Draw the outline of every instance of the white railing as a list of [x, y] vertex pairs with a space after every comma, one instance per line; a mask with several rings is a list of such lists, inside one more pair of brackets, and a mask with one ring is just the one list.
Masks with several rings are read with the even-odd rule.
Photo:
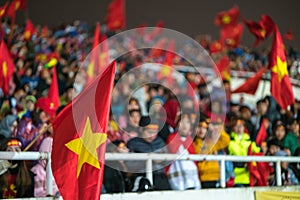
[[[153, 165], [152, 161], [171, 161], [178, 160], [207, 161], [220, 161], [220, 183], [222, 188], [226, 188], [225, 167], [225, 161], [240, 162], [276, 162], [276, 174], [277, 186], [282, 186], [281, 175], [281, 162], [287, 162], [291, 163], [296, 162], [300, 162], [300, 157], [289, 157], [267, 156], [240, 156], [218, 155], [196, 155], [198, 154], [190, 155], [164, 154], [150, 153], [130, 153], [126, 154], [122, 153], [106, 153], [106, 161], [117, 161], [124, 160], [128, 161], [132, 160], [139, 161], [146, 161], [146, 168], [145, 170], [147, 178], [153, 183], [152, 165]], [[47, 174], [47, 194], [52, 195], [52, 183], [51, 158], [51, 153], [33, 152], [22, 152], [18, 153], [14, 152], [0, 152], [0, 160], [47, 160], [46, 170]]]

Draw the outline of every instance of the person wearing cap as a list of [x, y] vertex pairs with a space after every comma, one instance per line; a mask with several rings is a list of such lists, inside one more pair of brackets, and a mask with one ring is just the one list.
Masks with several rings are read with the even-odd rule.
[[[247, 133], [244, 132], [244, 128], [245, 128], [243, 119], [239, 118], [236, 122], [231, 133], [231, 140], [229, 144], [228, 149], [230, 155], [243, 156], [247, 156], [248, 154], [248, 150], [250, 145], [252, 145], [252, 152], [255, 153], [259, 153], [261, 148], [257, 147], [257, 146], [255, 142], [251, 142], [250, 137]], [[234, 183], [236, 187], [240, 187], [249, 186], [250, 182], [250, 173], [248, 169], [247, 168], [247, 163], [241, 162], [234, 162], [234, 173], [235, 177], [234, 179]]]
[[[159, 127], [158, 122], [151, 121], [149, 124], [140, 124], [143, 126], [142, 130], [141, 137], [136, 137], [131, 139], [127, 142], [127, 146], [130, 152], [137, 153], [167, 153], [167, 150], [165, 146], [165, 142], [158, 135]], [[164, 172], [164, 168], [165, 164], [162, 162], [154, 162], [153, 167], [153, 180], [154, 190], [169, 190], [171, 189], [169, 184], [168, 179]], [[144, 174], [145, 166], [145, 161], [128, 161], [126, 163], [130, 171]]]
[[[27, 168], [25, 161], [12, 160], [8, 162], [10, 163], [6, 172], [0, 175], [0, 198], [12, 198], [33, 197], [34, 195], [34, 186], [33, 175]], [[15, 138], [7, 138], [2, 140], [0, 146], [0, 151], [20, 152], [22, 149], [22, 145], [21, 141]]]
[[[197, 166], [195, 162], [187, 160], [177, 160], [173, 162], [166, 169], [171, 187], [174, 190], [199, 189], [202, 187], [199, 179]], [[177, 123], [177, 131], [168, 136], [167, 143], [167, 147], [169, 152], [171, 153], [183, 155], [195, 154], [195, 151], [192, 137], [190, 136], [191, 132], [192, 125], [191, 120], [189, 114], [182, 114]]]
[[33, 95], [30, 95], [26, 96], [25, 100], [24, 107], [23, 111], [22, 111], [18, 113], [18, 117], [21, 119], [23, 116], [30, 117], [31, 117], [30, 114], [35, 108], [35, 104], [37, 100], [36, 99]]
[[[208, 120], [200, 120], [196, 132], [196, 136], [194, 139], [195, 152], [198, 154], [207, 154], [211, 155], [212, 154], [217, 155], [219, 151], [225, 148], [229, 145], [230, 139], [229, 135], [225, 132], [223, 128], [221, 129], [221, 123], [209, 123]], [[219, 163], [216, 161], [199, 161], [198, 164], [198, 171], [202, 186], [202, 188], [217, 188], [220, 177], [220, 172]]]

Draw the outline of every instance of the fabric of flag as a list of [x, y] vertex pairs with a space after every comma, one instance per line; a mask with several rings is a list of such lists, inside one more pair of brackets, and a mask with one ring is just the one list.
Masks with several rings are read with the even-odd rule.
[[263, 68], [252, 77], [248, 79], [241, 85], [239, 87], [232, 91], [232, 93], [246, 93], [254, 95], [256, 92], [259, 85], [260, 80], [261, 80], [263, 75], [267, 70], [266, 66], [265, 68]]
[[261, 123], [260, 129], [259, 130], [255, 141], [257, 145], [262, 146], [262, 143], [266, 141], [267, 137], [267, 134], [265, 126], [266, 120], [267, 119], [263, 119]]
[[8, 6], [8, 2], [7, 2], [2, 6], [0, 8], [0, 18], [4, 17], [6, 14]]
[[259, 45], [262, 41], [269, 37], [274, 31], [274, 29], [275, 25], [273, 21], [270, 17], [266, 15], [262, 15], [261, 18], [262, 19], [258, 22], [252, 21], [248, 21], [244, 19], [244, 23], [245, 23], [249, 30], [256, 38], [254, 45], [255, 46]]
[[92, 82], [70, 103], [62, 110], [53, 122], [53, 139], [52, 162], [52, 169], [55, 180], [61, 195], [64, 200], [73, 200], [80, 199], [99, 200], [100, 196], [103, 174], [107, 134], [106, 134], [109, 117], [110, 106], [116, 66], [114, 61], [107, 69]]
[[158, 74], [158, 79], [166, 79], [171, 86], [174, 82], [173, 76], [172, 75], [172, 71], [173, 61], [175, 56], [174, 51], [175, 53], [175, 41], [170, 39], [168, 47], [168, 51], [165, 52], [165, 60], [163, 64], [164, 65], [160, 67], [160, 70]]
[[26, 25], [24, 30], [24, 34], [23, 36], [25, 40], [29, 40], [31, 39], [33, 34], [35, 34], [35, 30], [36, 31], [34, 26], [32, 22], [30, 22], [32, 21], [28, 19], [26, 23]]
[[220, 74], [222, 78], [222, 80], [228, 80], [228, 82], [231, 78], [230, 73], [230, 61], [228, 56], [224, 56], [217, 62], [216, 63], [217, 69]]
[[40, 37], [44, 38], [49, 36], [49, 33], [48, 26], [45, 25], [42, 29], [40, 35]]
[[223, 51], [224, 50], [224, 46], [222, 42], [220, 41], [215, 41], [211, 43], [210, 46], [210, 53], [218, 53]]
[[94, 69], [100, 65], [99, 56], [100, 54], [99, 47], [97, 48], [100, 42], [100, 25], [101, 24], [97, 23], [95, 28], [94, 37], [93, 41], [92, 50], [88, 67], [87, 68], [87, 81], [88, 83], [92, 81], [94, 78], [96, 74]]
[[13, 61], [10, 54], [4, 41], [1, 41], [0, 48], [0, 87], [5, 95], [8, 95], [9, 91], [9, 84], [13, 75], [15, 68]]
[[110, 3], [107, 10], [106, 22], [108, 29], [113, 31], [123, 29], [125, 28], [126, 21], [125, 12], [125, 1], [123, 0], [112, 0], [114, 1]]
[[[248, 167], [250, 175], [250, 186], [268, 186], [268, 177], [271, 172], [273, 172], [273, 170], [269, 163], [265, 162], [249, 162], [248, 165]], [[248, 156], [264, 156], [264, 154], [262, 153], [253, 153], [252, 150], [252, 143], [251, 143], [248, 148]]]
[[55, 110], [57, 110], [60, 105], [59, 93], [58, 84], [57, 74], [56, 70], [56, 66], [55, 66], [53, 67], [52, 68], [52, 80], [51, 84], [49, 88], [48, 95], [49, 100], [50, 98], [50, 106]]
[[163, 26], [164, 28], [164, 22], [162, 21], [158, 21], [155, 26], [155, 27], [151, 33], [150, 32], [148, 38], [145, 38], [149, 41], [151, 41], [154, 40], [162, 31]]
[[294, 36], [291, 30], [289, 30], [283, 35], [285, 36], [283, 36], [285, 40], [288, 40], [293, 41], [294, 40]]
[[242, 23], [239, 23], [235, 25], [232, 25], [221, 28], [220, 35], [221, 42], [228, 47], [235, 48], [239, 46], [241, 41], [241, 39], [243, 32], [244, 27]]
[[17, 10], [24, 10], [26, 7], [26, 1], [24, 0], [13, 0], [10, 4], [7, 10], [7, 16], [11, 17], [11, 18], [15, 19], [15, 14]]
[[286, 109], [288, 106], [294, 103], [294, 95], [291, 83], [289, 77], [288, 73], [286, 56], [285, 55], [284, 46], [281, 35], [277, 26], [276, 25], [274, 35], [272, 48], [270, 53], [269, 56], [269, 66], [271, 73], [271, 94], [282, 109]]
[[239, 8], [236, 6], [233, 7], [227, 11], [223, 11], [218, 13], [215, 18], [215, 24], [218, 26], [222, 26], [235, 25], [239, 22], [238, 21], [240, 15]]

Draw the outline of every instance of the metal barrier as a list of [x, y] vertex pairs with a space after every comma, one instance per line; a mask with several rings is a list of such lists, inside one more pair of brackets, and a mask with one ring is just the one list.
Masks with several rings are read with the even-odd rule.
[[[280, 162], [287, 162], [291, 163], [296, 162], [300, 162], [300, 157], [289, 157], [267, 156], [240, 156], [218, 155], [200, 155], [196, 154], [190, 155], [165, 154], [149, 153], [130, 153], [126, 154], [122, 153], [106, 153], [106, 161], [117, 161], [124, 160], [131, 161], [129, 160], [142, 161], [146, 161], [146, 175], [152, 184], [153, 182], [152, 165], [153, 165], [152, 161], [168, 161], [181, 160], [204, 161], [220, 161], [220, 179], [221, 187], [224, 188], [226, 187], [225, 169], [225, 161], [240, 162], [254, 162], [252, 161], [261, 162], [276, 162], [276, 174], [277, 186], [282, 186], [281, 175], [281, 169]], [[52, 195], [52, 184], [51, 157], [51, 153], [35, 152], [0, 152], [0, 160], [40, 160], [42, 159], [47, 160], [46, 170], [47, 174], [47, 194]]]

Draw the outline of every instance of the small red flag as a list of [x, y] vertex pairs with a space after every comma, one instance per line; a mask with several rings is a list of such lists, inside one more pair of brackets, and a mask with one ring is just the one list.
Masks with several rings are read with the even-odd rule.
[[244, 22], [248, 28], [251, 33], [256, 37], [256, 42], [254, 43], [254, 47], [255, 46], [259, 45], [262, 41], [269, 37], [274, 30], [275, 25], [273, 21], [270, 17], [266, 15], [262, 15], [261, 18], [262, 19], [258, 22], [252, 21], [248, 21], [244, 19]]
[[61, 112], [56, 118], [53, 123], [53, 139], [52, 162], [52, 170], [58, 187], [63, 199], [68, 200], [84, 199], [95, 200], [99, 200], [100, 196], [103, 176], [104, 162], [107, 134], [106, 134], [109, 116], [110, 106], [114, 80], [116, 65], [114, 62], [86, 88], [69, 104]]
[[223, 43], [220, 41], [215, 41], [211, 43], [210, 46], [210, 53], [218, 53], [223, 51], [224, 49]]
[[259, 130], [256, 138], [256, 144], [260, 146], [262, 146], [262, 143], [266, 141], [267, 137], [266, 126], [265, 128], [266, 119], [263, 119]]
[[231, 10], [219, 12], [215, 18], [215, 23], [218, 27], [219, 26], [236, 25], [238, 21], [240, 15], [239, 8], [236, 6], [235, 6], [230, 9]]
[[15, 68], [13, 61], [10, 54], [4, 41], [2, 41], [0, 47], [0, 87], [5, 95], [8, 95], [9, 91], [9, 84], [13, 75]]
[[278, 28], [276, 25], [272, 48], [270, 53], [269, 56], [269, 67], [271, 71], [271, 93], [274, 98], [280, 106], [282, 109], [286, 109], [289, 105], [293, 104], [295, 100], [294, 97], [292, 86], [289, 78], [286, 58], [284, 50], [284, 45]]
[[125, 27], [126, 22], [125, 11], [125, 1], [123, 0], [115, 0], [109, 4], [107, 11], [106, 22], [108, 29], [114, 31], [118, 30], [126, 28]]
[[242, 23], [237, 23], [239, 24], [227, 26], [222, 28], [220, 33], [221, 37], [220, 38], [222, 42], [223, 43], [227, 46], [230, 47], [235, 48], [239, 46], [241, 41], [241, 39], [243, 32], [243, 28], [244, 28]]
[[231, 79], [230, 72], [230, 61], [228, 56], [224, 56], [217, 62], [216, 63], [216, 64], [218, 71], [220, 74], [223, 80], [229, 80]]
[[165, 60], [163, 66], [161, 66], [160, 71], [158, 73], [158, 79], [162, 79], [166, 78], [169, 84], [172, 85], [174, 82], [174, 80], [172, 75], [172, 71], [171, 67], [173, 67], [173, 62], [175, 55], [175, 41], [170, 39], [168, 47], [168, 51], [165, 52]]
[[26, 41], [30, 40], [31, 39], [33, 34], [35, 34], [36, 31], [34, 26], [32, 22], [30, 22], [32, 21], [28, 19], [26, 23], [25, 29], [24, 30], [24, 34], [23, 36]]
[[15, 12], [18, 10], [24, 10], [26, 7], [26, 0], [13, 0], [10, 4], [7, 10], [7, 16], [8, 16], [14, 19], [15, 17]]
[[0, 18], [4, 17], [6, 14], [8, 6], [8, 2], [7, 2], [2, 6], [0, 8]]
[[290, 41], [294, 40], [294, 36], [291, 30], [289, 30], [283, 35], [285, 36], [283, 36], [285, 40], [290, 40]]
[[262, 78], [263, 74], [267, 71], [267, 67], [264, 67], [252, 77], [248, 79], [241, 85], [236, 89], [231, 93], [246, 93], [254, 95], [255, 94], [257, 89], [259, 85], [259, 83]]
[[58, 86], [58, 81], [57, 77], [56, 66], [53, 66], [52, 69], [52, 80], [51, 84], [49, 88], [48, 95], [49, 100], [50, 98], [50, 107], [55, 110], [57, 110], [60, 105], [59, 93]]

